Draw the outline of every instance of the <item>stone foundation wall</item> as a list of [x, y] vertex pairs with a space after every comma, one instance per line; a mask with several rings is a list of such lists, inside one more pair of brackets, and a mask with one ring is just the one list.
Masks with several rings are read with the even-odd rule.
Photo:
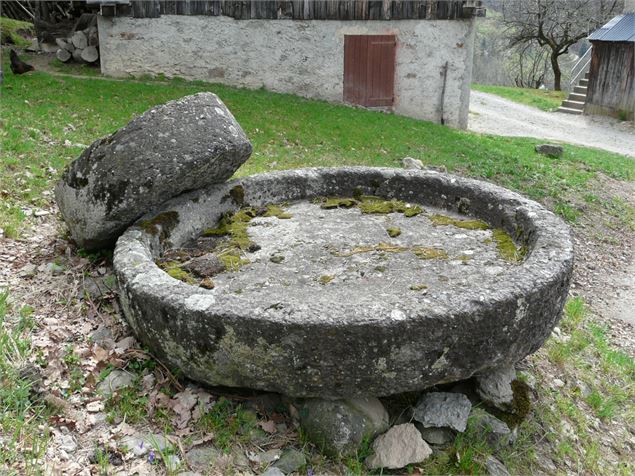
[[235, 20], [228, 17], [163, 15], [159, 18], [99, 18], [101, 65], [103, 74], [114, 76], [162, 74], [250, 88], [260, 88], [341, 103], [343, 91], [344, 34], [396, 34], [397, 40], [394, 112], [398, 114], [437, 122], [441, 121], [442, 74], [444, 63], [449, 62], [444, 105], [444, 123], [465, 129], [467, 123], [474, 40], [474, 20], [331, 21], [255, 20]]

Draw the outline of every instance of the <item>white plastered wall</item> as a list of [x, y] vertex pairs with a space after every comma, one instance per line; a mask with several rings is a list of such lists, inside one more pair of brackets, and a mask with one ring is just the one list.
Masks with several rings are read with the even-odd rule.
[[259, 88], [336, 102], [342, 102], [343, 83], [344, 35], [363, 34], [396, 34], [397, 42], [394, 112], [398, 114], [439, 122], [441, 118], [442, 73], [444, 64], [449, 63], [443, 108], [445, 123], [457, 127], [466, 128], [467, 122], [474, 41], [474, 20], [335, 21], [331, 20], [296, 21], [292, 20], [235, 20], [229, 17], [164, 15], [159, 18], [140, 19], [99, 17], [101, 67], [104, 74], [114, 76], [162, 74], [250, 88]]

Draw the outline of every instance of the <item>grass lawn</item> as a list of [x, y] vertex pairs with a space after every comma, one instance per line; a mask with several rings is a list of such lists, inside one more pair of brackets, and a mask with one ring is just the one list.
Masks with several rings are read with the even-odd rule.
[[616, 154], [580, 147], [566, 145], [564, 159], [553, 159], [534, 153], [536, 139], [508, 138], [475, 134], [417, 120], [259, 90], [253, 91], [199, 82], [187, 82], [182, 80], [139, 82], [53, 76], [41, 71], [17, 77], [8, 73], [2, 86], [2, 125], [0, 136], [2, 151], [0, 174], [0, 225], [6, 236], [18, 236], [26, 215], [52, 201], [50, 191], [64, 166], [77, 157], [86, 146], [99, 137], [113, 132], [138, 114], [157, 104], [200, 91], [212, 91], [218, 94], [236, 116], [254, 145], [254, 154], [236, 175], [247, 175], [269, 170], [313, 166], [359, 165], [398, 167], [405, 155], [421, 159], [425, 165], [446, 167], [450, 171], [490, 180], [544, 202], [572, 221], [581, 213], [570, 204], [570, 196], [587, 194], [592, 179], [600, 172], [617, 179], [632, 179], [635, 175], [635, 161]]
[[558, 108], [566, 97], [567, 93], [563, 91], [541, 90], [537, 89], [510, 87], [477, 84], [473, 84], [472, 89], [478, 91], [494, 94], [516, 102], [532, 106], [545, 111], [552, 111]]

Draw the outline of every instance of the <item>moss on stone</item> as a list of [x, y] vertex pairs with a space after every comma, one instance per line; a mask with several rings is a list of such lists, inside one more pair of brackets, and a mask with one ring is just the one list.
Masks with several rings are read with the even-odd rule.
[[441, 259], [447, 259], [448, 255], [446, 251], [442, 249], [437, 248], [425, 247], [413, 247], [412, 250], [415, 255], [420, 259], [424, 260]]
[[288, 219], [292, 218], [292, 215], [286, 212], [281, 205], [275, 205], [271, 204], [266, 206], [266, 212], [261, 216], [268, 217], [276, 217], [280, 219]]
[[196, 281], [192, 275], [186, 271], [182, 269], [180, 263], [176, 261], [166, 261], [158, 264], [160, 268], [164, 270], [169, 276], [173, 278], [184, 282], [188, 284], [195, 284]]
[[233, 214], [224, 214], [221, 218], [217, 227], [205, 230], [202, 234], [204, 236], [230, 236], [230, 240], [223, 246], [226, 248], [236, 248], [240, 250], [246, 251], [253, 247], [254, 243], [249, 237], [247, 230], [250, 222], [256, 215], [256, 211], [252, 208], [241, 209]]
[[528, 250], [526, 246], [517, 247], [517, 246], [509, 233], [504, 230], [499, 228], [492, 231], [492, 238], [497, 247], [499, 257], [504, 260], [513, 263], [521, 262], [527, 254]]
[[386, 230], [389, 236], [392, 238], [399, 237], [397, 236], [401, 235], [401, 229], [398, 227], [393, 227], [395, 226], [391, 227], [388, 227]]
[[411, 205], [406, 207], [403, 213], [405, 217], [410, 218], [418, 215], [424, 212], [423, 208], [417, 205]]
[[360, 201], [358, 203], [358, 207], [363, 214], [388, 214], [398, 212], [404, 212], [406, 209], [406, 205], [404, 202], [394, 199], [390, 200], [386, 200], [380, 197], [370, 196], [362, 196]]
[[430, 219], [435, 226], [445, 226], [452, 225], [459, 228], [470, 230], [486, 230], [490, 228], [488, 224], [481, 220], [467, 220], [459, 219], [444, 215], [439, 214], [435, 214], [430, 217]]
[[429, 287], [425, 284], [414, 284], [410, 286], [409, 289], [415, 291], [422, 291], [427, 289]]
[[326, 209], [347, 208], [351, 208], [357, 205], [357, 200], [350, 198], [342, 198], [332, 197], [330, 198], [326, 198], [321, 204], [321, 208]]
[[385, 243], [378, 243], [380, 244], [356, 247], [348, 251], [330, 251], [334, 256], [343, 257], [348, 257], [356, 254], [372, 252], [399, 253], [412, 251], [419, 259], [447, 259], [448, 255], [446, 251], [439, 248], [423, 247], [417, 246], [411, 247], [407, 247]]
[[159, 214], [149, 220], [142, 221], [137, 225], [145, 231], [153, 235], [156, 235], [160, 233], [159, 237], [161, 241], [169, 238], [171, 232], [179, 224], [179, 216], [177, 211], [167, 211]]
[[493, 413], [500, 419], [506, 423], [512, 428], [516, 427], [525, 420], [531, 409], [530, 388], [526, 383], [520, 380], [516, 379], [511, 384], [513, 395], [513, 399], [511, 405], [511, 412], [506, 412], [498, 411]]
[[363, 214], [379, 214], [402, 213], [407, 217], [412, 217], [424, 212], [423, 208], [417, 205], [412, 205], [402, 201], [394, 199], [388, 200], [380, 197], [369, 195], [362, 195], [360, 188], [356, 188], [352, 198], [331, 197], [327, 198], [322, 197], [315, 200], [314, 203], [320, 204], [321, 208], [325, 209], [348, 208], [357, 207]]
[[226, 271], [236, 272], [243, 266], [249, 264], [250, 260], [241, 257], [240, 255], [229, 252], [225, 252], [218, 255], [219, 260], [223, 263]]
[[233, 201], [239, 206], [243, 206], [245, 202], [244, 197], [245, 197], [245, 193], [244, 188], [242, 185], [235, 185], [229, 192], [229, 194]]
[[334, 276], [330, 275], [323, 275], [318, 278], [318, 282], [323, 285], [327, 285], [328, 284], [334, 280]]

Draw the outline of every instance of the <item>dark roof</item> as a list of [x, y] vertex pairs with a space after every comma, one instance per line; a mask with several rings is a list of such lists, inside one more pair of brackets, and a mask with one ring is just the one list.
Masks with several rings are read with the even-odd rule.
[[602, 27], [591, 34], [588, 39], [592, 41], [621, 42], [635, 42], [635, 13], [627, 13], [614, 18]]

